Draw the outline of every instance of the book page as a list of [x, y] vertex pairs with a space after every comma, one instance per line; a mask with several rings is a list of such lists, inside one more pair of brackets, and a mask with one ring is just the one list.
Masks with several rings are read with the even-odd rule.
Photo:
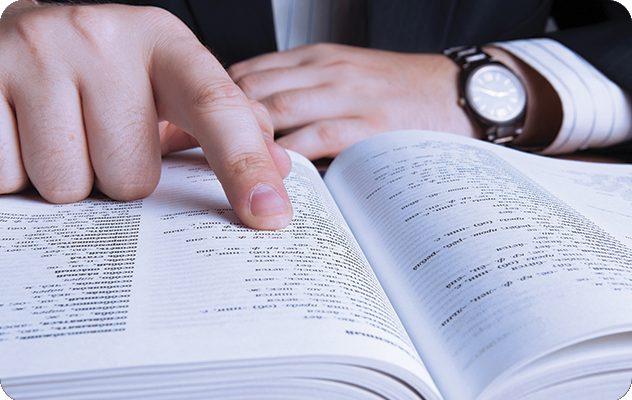
[[[446, 399], [473, 399], [501, 374], [566, 345], [602, 335], [629, 331], [632, 327], [632, 251], [629, 245], [629, 212], [632, 208], [632, 170], [630, 166], [587, 164], [544, 158], [453, 135], [413, 131], [388, 134], [371, 138], [349, 149], [333, 162], [326, 175], [325, 180], [435, 380]], [[550, 174], [544, 187], [537, 182]], [[606, 184], [605, 176], [619, 185]]]
[[373, 368], [389, 363], [404, 376], [417, 374], [415, 386], [433, 386], [408, 337], [315, 168], [305, 159], [293, 154], [293, 170], [285, 182], [296, 213], [289, 228], [277, 231], [256, 231], [243, 226], [232, 211], [214, 174], [199, 150], [172, 155], [163, 161], [163, 174], [157, 190], [146, 199], [123, 203], [96, 196], [76, 204], [50, 205], [35, 195], [0, 196], [0, 361], [0, 378], [141, 366], [290, 357], [327, 356], [338, 360], [361, 359]]

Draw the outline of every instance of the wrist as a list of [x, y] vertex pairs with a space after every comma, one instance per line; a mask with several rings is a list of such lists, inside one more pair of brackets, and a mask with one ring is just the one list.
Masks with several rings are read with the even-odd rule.
[[[430, 57], [434, 59], [434, 68], [435, 74], [431, 77], [435, 82], [443, 82], [438, 89], [441, 93], [433, 93], [435, 101], [443, 101], [443, 105], [438, 109], [446, 113], [444, 114], [434, 115], [433, 121], [441, 126], [430, 127], [433, 129], [457, 134], [478, 139], [482, 138], [479, 128], [470, 117], [466, 111], [459, 103], [460, 95], [459, 86], [460, 74], [461, 70], [454, 61], [443, 55], [424, 55], [421, 57]], [[427, 58], [420, 62], [428, 62]]]

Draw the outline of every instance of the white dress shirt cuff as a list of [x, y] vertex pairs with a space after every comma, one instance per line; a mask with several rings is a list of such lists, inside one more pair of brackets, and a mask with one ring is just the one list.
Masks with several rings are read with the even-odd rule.
[[544, 38], [494, 43], [494, 45], [503, 48], [528, 64], [548, 80], [559, 95], [563, 110], [563, 119], [560, 131], [554, 141], [540, 153], [548, 155], [571, 153], [575, 151], [590, 148], [606, 147], [632, 139], [632, 101], [629, 95], [579, 55], [555, 40]]

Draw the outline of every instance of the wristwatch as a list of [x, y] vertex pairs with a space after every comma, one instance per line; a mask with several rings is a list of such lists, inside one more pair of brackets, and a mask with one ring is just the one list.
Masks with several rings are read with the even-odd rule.
[[521, 134], [527, 106], [527, 98], [525, 86], [519, 77], [506, 66], [495, 60], [477, 46], [461, 46], [444, 50], [444, 54], [452, 59], [461, 67], [460, 82], [459, 88], [460, 92], [459, 104], [465, 109], [476, 124], [480, 127], [483, 132], [484, 139], [497, 144], [509, 144]]

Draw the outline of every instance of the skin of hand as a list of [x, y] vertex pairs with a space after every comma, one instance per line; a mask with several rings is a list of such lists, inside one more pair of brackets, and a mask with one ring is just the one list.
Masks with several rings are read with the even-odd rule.
[[[423, 129], [449, 132], [479, 138], [483, 136], [459, 103], [458, 85], [459, 67], [451, 60], [442, 54], [408, 54], [330, 44], [314, 44], [282, 52], [265, 54], [231, 66], [228, 73], [250, 98], [261, 102], [269, 110], [276, 132], [283, 134], [276, 142], [284, 147], [301, 153], [312, 159], [333, 157], [350, 145], [366, 137], [386, 131], [402, 129]], [[545, 79], [510, 54], [498, 48], [490, 48], [490, 53], [509, 64], [525, 81], [529, 97], [529, 111], [523, 134], [520, 139], [553, 140], [561, 122], [561, 107], [556, 93]], [[552, 113], [559, 108], [559, 113], [547, 118], [547, 129], [534, 131], [545, 118], [541, 113]], [[537, 107], [530, 103], [543, 100], [539, 97], [545, 97], [553, 107]], [[531, 92], [548, 89], [545, 95], [539, 96]]]
[[89, 195], [93, 186], [113, 199], [128, 200], [145, 197], [155, 189], [160, 177], [161, 154], [200, 145], [223, 186], [229, 201], [243, 223], [256, 229], [277, 229], [285, 227], [292, 219], [292, 208], [281, 178], [289, 173], [291, 164], [286, 151], [274, 143], [270, 118], [263, 106], [249, 100], [232, 81], [222, 66], [183, 23], [171, 14], [159, 8], [116, 5], [77, 6], [37, 3], [27, 0], [20, 0], [9, 6], [0, 18], [0, 193], [15, 193], [24, 189], [31, 183], [46, 200], [55, 203], [75, 202]]

